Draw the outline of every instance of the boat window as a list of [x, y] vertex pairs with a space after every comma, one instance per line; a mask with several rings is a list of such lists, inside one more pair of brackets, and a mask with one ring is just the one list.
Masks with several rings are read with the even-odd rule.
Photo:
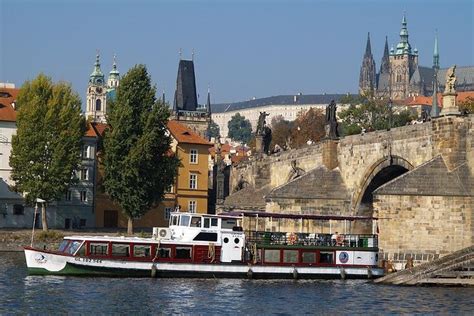
[[210, 228], [210, 218], [204, 218], [204, 228]]
[[130, 252], [129, 245], [121, 244], [114, 244], [116, 243], [112, 244], [112, 256], [117, 256], [128, 257]]
[[134, 251], [134, 256], [137, 257], [150, 257], [151, 251], [151, 246], [145, 245], [135, 245], [133, 249]]
[[201, 232], [192, 240], [197, 241], [212, 241], [216, 242], [217, 240], [217, 233], [203, 232]]
[[221, 222], [221, 228], [224, 229], [231, 229], [235, 226], [237, 226], [237, 220], [235, 219], [222, 219]]
[[218, 227], [218, 219], [216, 218], [211, 218], [211, 227]]
[[157, 249], [157, 257], [162, 258], [171, 258], [171, 248], [161, 248]]
[[179, 217], [177, 215], [173, 215], [172, 218], [171, 225], [177, 226], [178, 225], [178, 221]]
[[284, 250], [283, 253], [283, 262], [286, 263], [298, 263], [298, 250]]
[[85, 242], [80, 248], [78, 252], [77, 251], [76, 256], [84, 256], [86, 255], [85, 252], [86, 247]]
[[108, 253], [108, 244], [106, 243], [91, 243], [90, 246], [90, 255], [107, 255]]
[[184, 215], [182, 215], [181, 218], [180, 222], [180, 226], [183, 226], [188, 227], [190, 222], [190, 216]]
[[316, 263], [316, 253], [314, 252], [303, 252], [302, 255], [302, 262], [305, 263]]
[[320, 263], [333, 263], [333, 252], [320, 252]]
[[176, 254], [175, 258], [178, 259], [191, 259], [191, 247], [177, 247], [176, 250]]
[[280, 250], [275, 250], [265, 249], [264, 252], [264, 258], [265, 262], [273, 263], [278, 262], [280, 262]]
[[59, 246], [59, 247], [58, 251], [63, 252], [64, 252], [67, 246], [68, 246], [69, 240], [63, 240]]
[[81, 242], [79, 241], [72, 241], [69, 245], [69, 246], [66, 250], [66, 252], [70, 254], [74, 254], [77, 250], [81, 244]]
[[194, 227], [201, 227], [201, 217], [195, 216], [193, 216], [191, 220], [191, 225], [189, 226]]

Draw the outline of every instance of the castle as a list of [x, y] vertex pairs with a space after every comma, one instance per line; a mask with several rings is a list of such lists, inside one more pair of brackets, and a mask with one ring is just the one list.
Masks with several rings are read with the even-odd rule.
[[[376, 65], [372, 53], [370, 38], [370, 32], [368, 36], [365, 53], [363, 59], [360, 71], [359, 84], [359, 93], [364, 94], [373, 94], [380, 97], [389, 98], [393, 100], [402, 100], [412, 96], [429, 96], [433, 94], [434, 90], [443, 91], [445, 83], [445, 76], [448, 68], [440, 68], [439, 63], [439, 54], [438, 41], [437, 36], [435, 39], [433, 57], [433, 65], [429, 67], [419, 65], [419, 53], [416, 48], [412, 49], [409, 39], [406, 16], [404, 15], [402, 21], [402, 26], [400, 32], [400, 42], [389, 50], [387, 37], [381, 62], [380, 68], [378, 74], [376, 71]], [[457, 66], [456, 73], [458, 80], [457, 91], [470, 91], [474, 90], [474, 66]]]

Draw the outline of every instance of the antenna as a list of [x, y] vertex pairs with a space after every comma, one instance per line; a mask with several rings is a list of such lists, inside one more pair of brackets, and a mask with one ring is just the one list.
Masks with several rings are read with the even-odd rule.
[[181, 61], [182, 57], [182, 48], [179, 48], [179, 58]]
[[195, 52], [193, 47], [192, 52], [192, 61], [194, 61], [194, 58]]

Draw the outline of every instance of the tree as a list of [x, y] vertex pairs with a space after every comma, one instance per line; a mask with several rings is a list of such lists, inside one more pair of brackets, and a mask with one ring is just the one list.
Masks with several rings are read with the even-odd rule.
[[404, 126], [413, 119], [413, 115], [407, 110], [396, 112], [389, 105], [390, 100], [384, 99], [378, 99], [373, 97], [373, 95], [361, 95], [357, 96], [348, 96], [340, 100], [344, 104], [349, 104], [348, 108], [341, 111], [338, 116], [342, 123], [342, 135], [351, 135], [361, 133], [362, 130], [370, 131], [387, 129], [394, 127]]
[[228, 123], [228, 136], [235, 141], [238, 141], [243, 143], [247, 143], [251, 140], [252, 134], [252, 129], [250, 121], [243, 116], [240, 115], [240, 113], [236, 113], [231, 119]]
[[211, 138], [213, 137], [216, 138], [220, 136], [220, 129], [218, 124], [217, 124], [212, 120], [211, 120], [207, 130], [207, 133], [210, 139]]
[[459, 103], [459, 107], [461, 111], [461, 112], [468, 113], [474, 113], [474, 97], [468, 96], [464, 101], [460, 102]]
[[287, 144], [291, 144], [291, 135], [293, 124], [294, 123], [284, 119], [283, 115], [279, 115], [272, 118], [271, 124], [272, 132], [272, 141], [270, 147], [272, 149], [278, 144], [283, 149]]
[[10, 159], [12, 170], [11, 176], [15, 183], [14, 189], [18, 192], [24, 192], [27, 204], [32, 204], [39, 199], [46, 201], [41, 205], [42, 227], [44, 231], [48, 230], [46, 214], [46, 204], [61, 198], [68, 187], [78, 181], [73, 176], [81, 161], [80, 155], [82, 146], [82, 140], [85, 130], [85, 121], [81, 113], [81, 101], [79, 95], [73, 91], [69, 84], [62, 82], [54, 84], [50, 78], [41, 73], [35, 80], [25, 82], [20, 90], [17, 102], [17, 134], [12, 137], [12, 149]]
[[294, 148], [300, 148], [307, 144], [308, 141], [317, 142], [321, 140], [321, 138], [325, 136], [325, 115], [322, 110], [311, 108], [308, 110], [299, 112], [297, 118], [294, 122], [291, 134], [291, 146]]
[[155, 98], [156, 88], [151, 86], [151, 79], [144, 65], [137, 65], [127, 72], [122, 79], [117, 91], [116, 100], [110, 103], [110, 112], [107, 118], [109, 126], [105, 132], [103, 161], [104, 165], [104, 183], [105, 191], [115, 203], [119, 205], [128, 219], [128, 234], [133, 234], [133, 220], [142, 216], [152, 207], [163, 199], [165, 191], [173, 184], [179, 164], [178, 158], [173, 155], [170, 148], [171, 139], [168, 133], [166, 125], [170, 114], [168, 106]]

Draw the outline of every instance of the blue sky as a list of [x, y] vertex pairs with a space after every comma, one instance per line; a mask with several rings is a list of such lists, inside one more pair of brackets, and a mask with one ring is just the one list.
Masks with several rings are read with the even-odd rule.
[[210, 83], [213, 103], [237, 101], [282, 94], [344, 93], [357, 91], [359, 71], [366, 43], [367, 31], [371, 33], [372, 47], [378, 70], [386, 34], [390, 45], [398, 42], [402, 16], [406, 10], [410, 43], [419, 50], [420, 65], [431, 66], [435, 29], [438, 29], [441, 68], [453, 65], [474, 65], [474, 0], [350, 1], [304, 1], [300, 0], [274, 1], [210, 1], [68, 1], [0, 0], [0, 82], [14, 82], [17, 86], [43, 72], [57, 80], [69, 81], [84, 100], [89, 75], [93, 68], [96, 50], [100, 50], [102, 70], [106, 73], [110, 72], [113, 54], [117, 54], [118, 66], [122, 74], [136, 63], [146, 64], [159, 91], [165, 90], [167, 99], [171, 101], [175, 85], [179, 56], [179, 48], [183, 49], [183, 58], [191, 58], [191, 51], [195, 50], [195, 66], [200, 104], [204, 103], [208, 84]]

